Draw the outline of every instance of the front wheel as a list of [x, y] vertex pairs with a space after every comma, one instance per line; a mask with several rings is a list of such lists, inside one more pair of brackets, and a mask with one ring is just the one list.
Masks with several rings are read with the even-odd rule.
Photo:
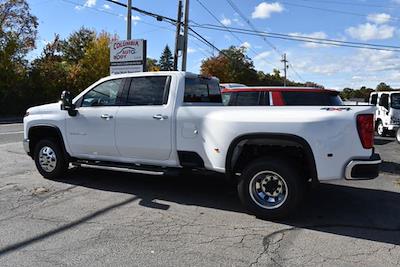
[[396, 132], [396, 139], [399, 144], [400, 144], [400, 128], [398, 128]]
[[377, 134], [382, 137], [386, 136], [387, 134], [387, 130], [384, 126], [382, 122], [383, 121], [378, 121], [377, 126]]
[[49, 140], [45, 139], [38, 142], [35, 147], [34, 154], [34, 158], [35, 164], [39, 172], [43, 177], [51, 179], [57, 178], [62, 176], [67, 171], [69, 163], [65, 159], [64, 155], [58, 143], [53, 140]]
[[257, 160], [249, 164], [242, 173], [240, 181], [238, 185], [238, 193], [241, 201], [244, 206], [255, 215], [260, 218], [267, 219], [279, 219], [289, 216], [300, 204], [304, 196], [304, 179], [293, 169], [293, 165], [284, 160], [266, 158]]

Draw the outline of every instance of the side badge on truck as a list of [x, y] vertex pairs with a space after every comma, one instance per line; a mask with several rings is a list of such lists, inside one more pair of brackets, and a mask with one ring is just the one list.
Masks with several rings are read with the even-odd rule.
[[352, 109], [348, 107], [344, 108], [336, 108], [338, 107], [332, 108], [328, 108], [328, 107], [326, 108], [321, 108], [321, 110], [332, 111], [349, 111]]

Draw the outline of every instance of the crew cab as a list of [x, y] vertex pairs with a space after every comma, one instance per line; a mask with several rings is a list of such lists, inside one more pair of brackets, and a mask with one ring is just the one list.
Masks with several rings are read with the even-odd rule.
[[369, 103], [377, 107], [375, 118], [376, 118], [376, 130], [379, 136], [393, 135], [398, 128], [400, 128], [400, 91], [389, 91], [387, 92], [374, 92], [370, 94]]
[[245, 87], [247, 86], [239, 87], [240, 86], [231, 88], [225, 87], [222, 90], [223, 101], [225, 105], [236, 106], [255, 106], [259, 105], [268, 106], [314, 106], [338, 106], [343, 104], [338, 91], [309, 87]]
[[110, 76], [99, 80], [74, 98], [67, 91], [63, 92], [60, 102], [29, 108], [24, 119], [24, 148], [33, 159], [41, 175], [50, 179], [65, 175], [70, 164], [85, 167], [158, 174], [189, 169], [205, 170], [225, 174], [228, 179], [237, 183], [239, 198], [249, 211], [263, 218], [281, 218], [291, 214], [302, 201], [307, 183], [338, 179], [371, 179], [378, 176], [379, 155], [374, 153], [373, 142], [373, 120], [375, 108], [359, 106], [345, 107], [316, 106], [310, 107], [265, 106], [249, 107], [225, 107], [222, 102], [218, 79], [182, 72], [147, 72]]

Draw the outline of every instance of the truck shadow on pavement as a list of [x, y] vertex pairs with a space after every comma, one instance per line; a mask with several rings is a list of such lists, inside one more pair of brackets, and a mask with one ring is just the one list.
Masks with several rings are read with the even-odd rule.
[[[328, 184], [321, 184], [310, 192], [304, 204], [296, 213], [292, 219], [278, 222], [297, 228], [313, 230], [327, 233], [398, 245], [400, 245], [400, 193], [379, 190], [359, 188]], [[221, 177], [217, 175], [204, 175], [194, 174], [183, 176], [155, 176], [121, 173], [106, 171], [78, 169], [72, 171], [68, 177], [58, 181], [70, 184], [105, 191], [117, 192], [130, 194], [138, 198], [138, 204], [149, 208], [166, 210], [170, 209], [168, 205], [157, 203], [153, 200], [161, 200], [184, 205], [190, 205], [242, 213], [246, 212], [241, 206], [234, 186], [230, 185]]]

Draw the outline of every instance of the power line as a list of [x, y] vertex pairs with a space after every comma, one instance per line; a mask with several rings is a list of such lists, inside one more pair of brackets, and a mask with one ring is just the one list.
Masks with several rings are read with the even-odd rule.
[[[244, 44], [245, 42], [236, 35], [231, 31], [230, 31], [228, 27], [221, 22], [200, 0], [195, 0], [215, 19], [215, 20], [231, 34], [234, 38], [240, 42], [240, 44]], [[248, 47], [248, 48], [256, 57], [259, 53], [252, 48], [253, 47]], [[272, 64], [272, 63], [265, 61], [264, 62], [270, 65], [275, 68], [277, 67]], [[198, 24], [196, 23], [196, 25], [200, 25]]]
[[[101, 13], [105, 13], [106, 14], [115, 16], [120, 18], [123, 17], [125, 17], [121, 14], [119, 14], [112, 12], [108, 11], [104, 9], [93, 7], [86, 6], [80, 3], [75, 2], [70, 0], [59, 0], [61, 1], [75, 6], [79, 6], [83, 8], [87, 8], [94, 11]], [[135, 22], [145, 24], [150, 26], [167, 30], [172, 31], [174, 30], [168, 28], [153, 24], [145, 21], [140, 20]]]
[[[231, 0], [226, 0], [228, 3], [232, 8], [254, 31], [258, 31], [257, 30], [255, 27], [250, 21], [242, 12]], [[282, 53], [270, 42], [264, 37], [263, 40], [276, 52], [281, 56]]]
[[[294, 3], [286, 1], [280, 1], [280, 2], [285, 4], [286, 5], [298, 7], [305, 8], [322, 11], [333, 13], [335, 13], [349, 15], [361, 17], [368, 17], [368, 15], [360, 13], [345, 11], [334, 9], [325, 8], [321, 7], [310, 6], [301, 4]], [[389, 20], [396, 21], [400, 20], [400, 18], [391, 16], [392, 17], [388, 18]]]
[[293, 70], [294, 73], [298, 78], [299, 79], [303, 82], [306, 82], [306, 80], [302, 78], [302, 77], [295, 69], [291, 63], [289, 63], [289, 68], [290, 66], [291, 70]]
[[313, 2], [321, 4], [330, 4], [347, 5], [354, 6], [367, 7], [380, 8], [395, 7], [391, 5], [384, 6], [382, 5], [362, 3], [356, 2], [358, 3], [350, 2], [337, 1], [325, 0], [324, 1], [318, 0], [301, 0], [299, 1], [308, 2]]
[[[249, 35], [267, 37], [271, 38], [302, 42], [320, 44], [336, 46], [342, 47], [359, 48], [388, 51], [400, 52], [400, 46], [383, 45], [375, 44], [342, 41], [338, 40], [318, 38], [296, 35], [285, 34], [269, 32], [251, 30], [232, 27], [228, 27], [232, 32]], [[208, 29], [220, 31], [226, 31], [225, 29], [217, 25], [207, 24], [194, 26], [191, 27]]]
[[[150, 16], [155, 18], [159, 21], [164, 21], [176, 26], [177, 20], [158, 14], [143, 10], [133, 6], [131, 8], [137, 12], [147, 16]], [[222, 54], [229, 59], [232, 60], [229, 56], [214, 45], [210, 42], [204, 37], [196, 31], [190, 27], [188, 27], [188, 29], [209, 46], [216, 50], [221, 54]], [[114, 0], [104, 0], [122, 6], [126, 8], [128, 6], [127, 5]]]
[[[258, 31], [258, 30], [251, 22], [241, 11], [232, 0], [226, 0], [231, 7], [232, 7], [234, 11], [236, 11], [239, 15], [254, 31]], [[266, 39], [266, 37], [262, 37], [262, 38], [267, 45], [268, 45], [275, 51], [273, 52], [277, 53], [280, 57], [282, 53], [276, 46]], [[292, 65], [291, 67], [298, 77], [302, 80], [302, 79], [295, 69], [294, 68]], [[285, 76], [285, 85], [286, 83], [286, 76], [287, 69], [285, 64], [284, 70]], [[286, 54], [284, 54], [285, 60], [286, 62]]]

